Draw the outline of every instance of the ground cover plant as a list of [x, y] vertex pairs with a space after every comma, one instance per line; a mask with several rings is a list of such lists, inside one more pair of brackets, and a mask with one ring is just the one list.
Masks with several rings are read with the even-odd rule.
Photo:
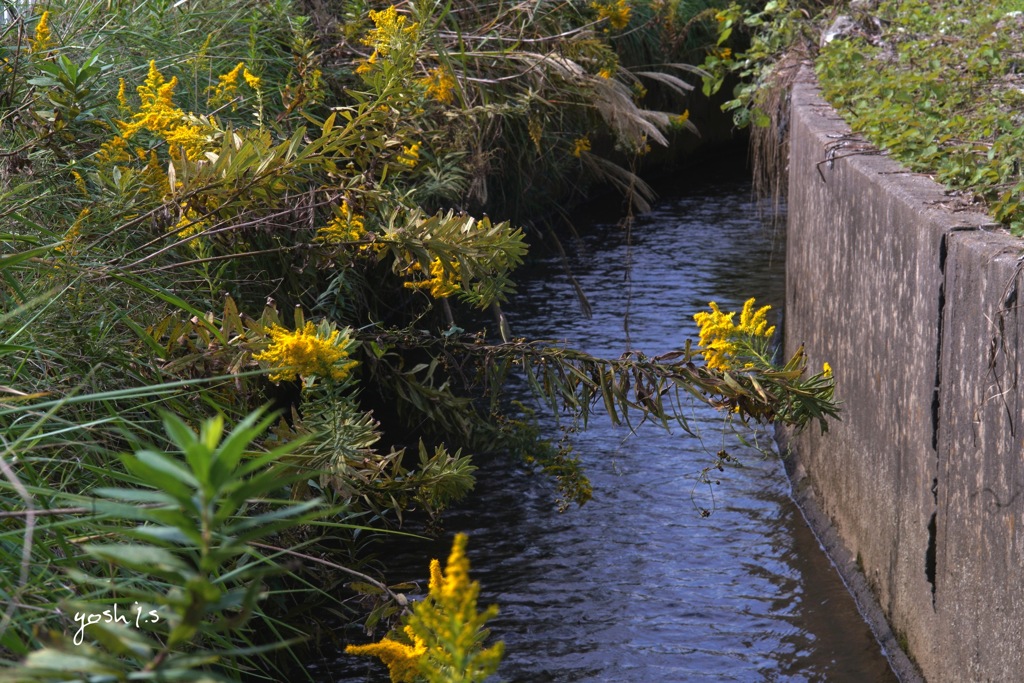
[[1024, 175], [1022, 171], [1024, 79], [1019, 75], [1024, 31], [1024, 4], [1017, 0], [982, 3], [953, 0], [884, 0], [880, 2], [823, 3], [811, 1], [774, 0], [763, 4], [734, 3], [715, 15], [719, 22], [718, 47], [705, 59], [705, 92], [716, 92], [731, 74], [740, 78], [724, 108], [733, 112], [738, 125], [754, 124], [755, 160], [766, 173], [761, 184], [780, 193], [784, 187], [785, 159], [784, 142], [788, 86], [801, 64], [813, 63], [824, 95], [856, 132], [914, 172], [926, 173], [950, 189], [961, 204], [981, 204], [1015, 235], [1024, 234]]
[[[692, 130], [685, 106], [691, 68], [665, 59], [705, 9], [668, 2], [539, 5], [534, 11], [500, 5], [248, 2], [4, 3], [0, 50], [0, 242], [0, 652], [3, 680], [280, 680], [301, 663], [294, 647], [324, 612], [385, 629], [410, 608], [408, 600], [364, 562], [367, 537], [416, 521], [420, 529], [473, 488], [473, 456], [503, 447], [505, 456], [526, 458], [558, 479], [566, 502], [585, 502], [589, 486], [570, 448], [546, 442], [529, 419], [501, 397], [508, 378], [519, 375], [557, 412], [582, 425], [598, 409], [617, 420], [685, 421], [685, 400], [709, 402], [740, 421], [821, 425], [836, 414], [830, 371], [806, 372], [800, 353], [781, 366], [771, 364], [765, 312], [749, 302], [739, 321], [712, 305], [706, 340], [666, 356], [605, 359], [512, 335], [501, 312], [527, 248], [527, 232], [506, 218], [550, 205], [599, 180], [620, 187], [637, 203], [645, 197], [635, 164], [655, 145]], [[460, 578], [465, 557], [454, 552], [434, 603], [472, 586]], [[491, 652], [474, 627], [459, 656]], [[426, 643], [430, 613], [404, 621]], [[645, 106], [645, 92], [658, 89], [667, 109]], [[496, 322], [465, 330], [483, 311]]]
[[825, 96], [855, 129], [910, 169], [934, 176], [937, 181], [959, 192], [966, 201], [981, 200], [996, 219], [1018, 235], [1024, 234], [1024, 132], [1024, 78], [1019, 73], [1024, 53], [1024, 3], [1010, 0], [988, 3], [949, 1], [890, 0], [880, 3], [876, 9], [855, 15], [856, 29], [830, 42], [821, 52], [816, 67]]

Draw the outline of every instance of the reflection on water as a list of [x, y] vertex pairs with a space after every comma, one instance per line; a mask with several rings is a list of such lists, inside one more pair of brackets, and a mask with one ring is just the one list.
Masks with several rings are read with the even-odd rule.
[[[401, 574], [389, 579], [423, 578], [429, 557], [445, 557], [454, 532], [469, 532], [473, 575], [482, 585], [481, 604], [498, 603], [502, 612], [491, 624], [494, 635], [507, 643], [501, 679], [516, 682], [623, 681], [676, 683], [690, 681], [895, 681], [867, 626], [790, 499], [780, 463], [721, 435], [721, 414], [695, 407], [691, 421], [701, 427], [703, 440], [645, 425], [632, 434], [593, 418], [590, 429], [574, 439], [595, 489], [592, 502], [564, 514], [554, 513], [549, 483], [507, 462], [481, 463], [478, 487], [468, 505], [445, 516], [446, 537], [435, 543], [405, 543], [391, 551]], [[522, 293], [507, 307], [514, 334], [566, 341], [593, 353], [616, 357], [629, 347], [652, 356], [680, 346], [687, 337], [697, 338], [692, 314], [714, 299], [726, 310], [738, 309], [749, 295], [777, 306], [783, 301], [782, 245], [764, 233], [746, 183], [726, 183], [686, 196], [665, 199], [633, 226], [630, 254], [622, 230], [612, 224], [586, 230], [580, 255], [571, 258], [571, 267], [589, 297], [594, 312], [589, 320], [580, 315], [571, 283], [559, 258], [537, 261], [520, 275]], [[380, 663], [342, 656], [339, 661], [312, 666], [334, 681], [387, 681]], [[738, 457], [742, 466], [727, 470], [713, 490], [696, 485], [696, 475], [722, 446]], [[623, 274], [627, 258], [633, 265], [631, 295]], [[697, 508], [714, 506], [713, 515], [702, 519]], [[622, 323], [628, 309], [629, 343]]]

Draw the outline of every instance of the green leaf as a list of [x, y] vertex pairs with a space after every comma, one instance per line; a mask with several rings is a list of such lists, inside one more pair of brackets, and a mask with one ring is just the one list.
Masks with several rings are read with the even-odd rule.
[[136, 629], [134, 621], [136, 616], [135, 612], [130, 612], [125, 615], [129, 621], [129, 625], [118, 624], [101, 621], [87, 626], [86, 631], [87, 636], [116, 656], [132, 658], [140, 664], [145, 664], [158, 645]]
[[[93, 490], [96, 495], [106, 498], [123, 501], [146, 504], [159, 504], [173, 506], [178, 505], [178, 499], [163, 492], [153, 490], [105, 487], [101, 487]], [[96, 511], [111, 514], [124, 514], [125, 506], [114, 507], [101, 501], [96, 503]], [[142, 515], [146, 515], [146, 510], [137, 510]]]
[[126, 455], [121, 458], [126, 467], [153, 488], [166, 490], [170, 494], [181, 499], [191, 498], [194, 493], [200, 489], [200, 483], [191, 472], [166, 454], [144, 449], [136, 452], [134, 456]]
[[30, 671], [47, 672], [61, 672], [75, 674], [90, 673], [114, 676], [116, 681], [119, 676], [120, 670], [95, 658], [84, 655], [64, 652], [51, 648], [45, 648], [31, 653], [26, 659], [24, 668]]
[[178, 579], [195, 573], [180, 557], [164, 549], [146, 545], [112, 544], [84, 544], [82, 548], [84, 552], [95, 558], [120, 566], [169, 579]]

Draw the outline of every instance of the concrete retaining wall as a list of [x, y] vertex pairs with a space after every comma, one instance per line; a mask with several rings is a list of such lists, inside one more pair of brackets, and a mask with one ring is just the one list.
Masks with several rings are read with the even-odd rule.
[[908, 172], [858, 139], [818, 95], [811, 73], [805, 71], [794, 89], [790, 151], [787, 267], [786, 346], [789, 354], [804, 343], [816, 367], [827, 360], [834, 370], [844, 417], [822, 436], [815, 426], [789, 438], [794, 489], [829, 519], [849, 560], [860, 567], [895, 636], [928, 681], [1024, 681], [1024, 405], [1019, 384], [1024, 340], [1020, 261], [1024, 243], [993, 227], [985, 214], [961, 210], [928, 178]]

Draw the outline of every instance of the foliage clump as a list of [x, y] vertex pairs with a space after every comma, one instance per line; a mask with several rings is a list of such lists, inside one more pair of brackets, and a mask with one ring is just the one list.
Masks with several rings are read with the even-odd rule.
[[959, 192], [968, 203], [981, 198], [993, 216], [1017, 235], [1024, 234], [1024, 118], [1021, 113], [1024, 102], [1024, 79], [1018, 72], [1024, 53], [1024, 4], [1012, 1], [981, 3], [960, 1], [884, 0], [869, 14], [857, 15], [857, 29], [828, 43], [817, 60], [816, 68], [825, 97], [857, 131], [913, 171], [931, 174], [941, 183]]
[[[681, 3], [609, 1], [537, 5], [536, 12], [498, 3], [401, 4], [374, 10], [348, 2], [333, 21], [302, 16], [302, 6], [285, 0], [81, 4], [54, 0], [45, 6], [6, 3], [7, 25], [0, 34], [0, 348], [0, 506], [0, 595], [0, 655], [14, 680], [56, 680], [87, 672], [98, 679], [237, 680], [257, 672], [284, 681], [275, 652], [299, 641], [322, 601], [371, 626], [396, 612], [404, 599], [365, 569], [362, 551], [365, 536], [416, 520], [424, 529], [475, 485], [473, 455], [500, 443], [558, 479], [567, 498], [582, 503], [591, 491], [571, 450], [546, 443], [536, 424], [507, 401], [503, 390], [516, 375], [577, 428], [602, 408], [615, 423], [646, 420], [687, 422], [680, 398], [737, 410], [743, 420], [825, 424], [836, 408], [828, 387], [805, 377], [800, 353], [785, 366], [721, 369], [699, 365], [699, 351], [689, 347], [655, 359], [634, 352], [614, 360], [512, 336], [502, 312], [527, 249], [527, 229], [483, 214], [549, 206], [597, 179], [639, 192], [634, 163], [654, 145], [694, 128], [682, 98], [665, 109], [647, 105], [648, 87], [659, 84], [678, 99], [690, 92], [686, 65], [649, 66], [650, 43], [684, 34]], [[429, 604], [478, 632], [489, 612], [476, 615], [476, 592], [455, 553]], [[98, 614], [124, 600], [164, 615], [142, 632], [96, 621], [84, 630], [90, 641], [71, 653], [72, 614]], [[408, 647], [458, 655], [473, 649], [463, 639], [447, 650], [439, 623], [411, 620]], [[494, 327], [465, 330], [476, 309], [494, 315]], [[498, 656], [488, 649], [478, 669], [489, 670]]]
[[801, 64], [813, 63], [824, 95], [855, 131], [913, 171], [928, 174], [952, 190], [964, 206], [979, 202], [1014, 234], [1024, 235], [1024, 174], [1020, 160], [1024, 151], [1021, 105], [1024, 101], [1024, 81], [1018, 73], [1024, 29], [1024, 5], [1018, 0], [978, 3], [955, 0], [883, 0], [879, 2], [822, 3], [815, 0], [772, 0], [762, 5], [736, 2], [715, 14], [719, 25], [718, 44], [705, 59], [704, 93], [713, 94], [732, 77], [738, 77], [732, 96], [723, 106], [741, 127], [753, 123], [752, 140], [756, 184], [780, 198], [785, 185], [786, 127], [789, 85]]

